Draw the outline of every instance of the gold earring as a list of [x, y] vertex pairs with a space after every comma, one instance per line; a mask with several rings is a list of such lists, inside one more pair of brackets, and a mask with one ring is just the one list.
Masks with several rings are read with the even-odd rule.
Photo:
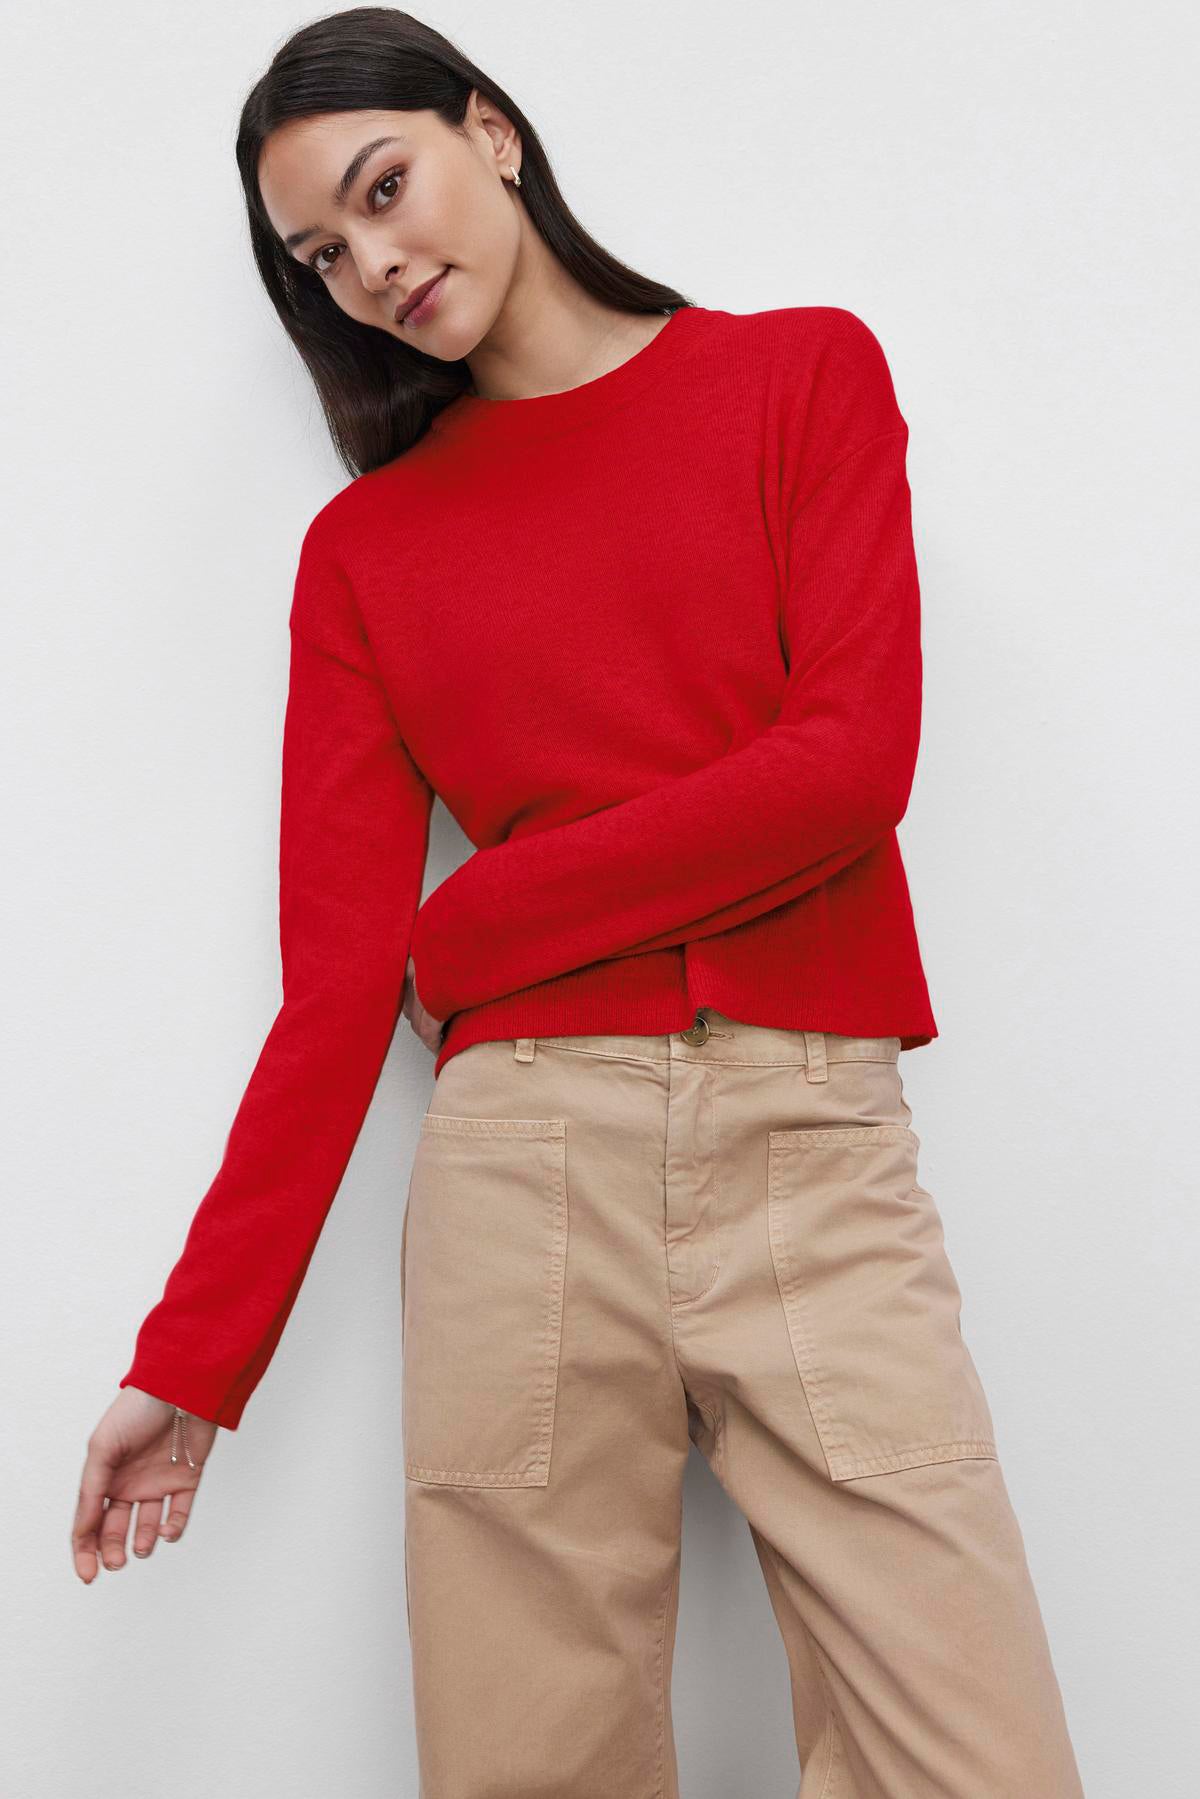
[[512, 174], [514, 183], [519, 188], [521, 185], [521, 178], [519, 173], [515, 167], [510, 164], [510, 170]]

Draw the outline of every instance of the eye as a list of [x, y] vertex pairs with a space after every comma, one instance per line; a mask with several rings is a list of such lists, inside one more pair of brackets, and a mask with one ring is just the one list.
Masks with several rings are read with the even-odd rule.
[[[341, 249], [335, 245], [325, 245], [306, 259], [307, 265], [323, 277], [335, 266], [337, 260], [341, 260]], [[400, 190], [406, 172], [401, 166], [388, 171], [373, 184], [368, 194], [368, 203], [376, 192], [384, 188], [390, 183], [397, 183], [396, 191], [384, 195], [385, 202], [394, 199]], [[321, 262], [320, 259], [329, 251], [338, 251], [333, 262]], [[381, 211], [382, 207], [371, 207], [372, 212]]]
[[[368, 198], [379, 189], [389, 182], [401, 182], [405, 173], [404, 168], [396, 168], [389, 171], [375, 183], [369, 193]], [[389, 194], [387, 198], [394, 198], [395, 194]]]
[[326, 254], [326, 250], [336, 250], [338, 246], [328, 245], [314, 253], [307, 259], [307, 265], [323, 277], [333, 265], [329, 263], [322, 263], [319, 259]]

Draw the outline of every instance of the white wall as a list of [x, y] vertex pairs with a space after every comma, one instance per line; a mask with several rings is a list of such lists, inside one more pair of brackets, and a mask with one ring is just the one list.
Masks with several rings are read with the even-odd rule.
[[[940, 1202], [1091, 1799], [1195, 1792], [1197, 853], [1194, 785], [1196, 438], [1196, 238], [1185, 134], [1194, 99], [1195, 22], [1183, 4], [783, 4], [554, 7], [519, 3], [422, 12], [513, 93], [542, 130], [571, 204], [613, 250], [715, 307], [840, 304], [861, 313], [884, 343], [906, 417], [924, 600], [925, 728], [920, 770], [902, 836], [941, 1039], [904, 1059], [928, 1184]], [[0, 1755], [4, 1799], [416, 1798], [403, 1591], [398, 1262], [402, 1196], [433, 1062], [405, 1024], [282, 1346], [238, 1434], [219, 1439], [186, 1538], [84, 1589], [69, 1567], [68, 1532], [83, 1451], [209, 1178], [278, 998], [274, 837], [290, 579], [304, 525], [343, 480], [302, 372], [255, 283], [231, 152], [238, 106], [279, 40], [314, 12], [282, 5], [68, 7], [57, 0], [12, 19], [5, 117], [5, 692], [3, 1427], [2, 1693], [14, 1712]], [[745, 1527], [697, 1457], [690, 1471], [674, 1712], [686, 1799], [794, 1792], [786, 1667]], [[468, 847], [439, 806], [427, 891]]]

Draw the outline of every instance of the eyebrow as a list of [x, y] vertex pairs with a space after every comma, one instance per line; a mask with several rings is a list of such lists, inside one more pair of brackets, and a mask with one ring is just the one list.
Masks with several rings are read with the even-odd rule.
[[[377, 138], [363, 145], [351, 160], [335, 187], [333, 195], [335, 205], [340, 207], [345, 203], [350, 191], [366, 163], [376, 150], [390, 143], [403, 144], [409, 141], [404, 135], [390, 135]], [[318, 234], [323, 228], [319, 226], [311, 226], [288, 234], [284, 240], [286, 250], [291, 252], [307, 239]]]

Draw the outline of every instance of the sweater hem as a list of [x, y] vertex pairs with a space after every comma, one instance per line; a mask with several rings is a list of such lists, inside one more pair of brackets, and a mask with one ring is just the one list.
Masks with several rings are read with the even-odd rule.
[[527, 994], [461, 1011], [449, 1020], [434, 1065], [434, 1080], [453, 1057], [477, 1042], [601, 1034], [667, 1036], [691, 1027], [698, 1009], [705, 1006], [740, 1021], [777, 1029], [818, 1030], [854, 1037], [898, 1036], [902, 1051], [925, 1046], [939, 1037], [938, 1027], [928, 1004], [890, 1005], [856, 996], [834, 997], [828, 992], [796, 992], [757, 999], [697, 971], [682, 990], [655, 996], [635, 994], [623, 1001], [619, 995], [556, 995], [540, 998]]

